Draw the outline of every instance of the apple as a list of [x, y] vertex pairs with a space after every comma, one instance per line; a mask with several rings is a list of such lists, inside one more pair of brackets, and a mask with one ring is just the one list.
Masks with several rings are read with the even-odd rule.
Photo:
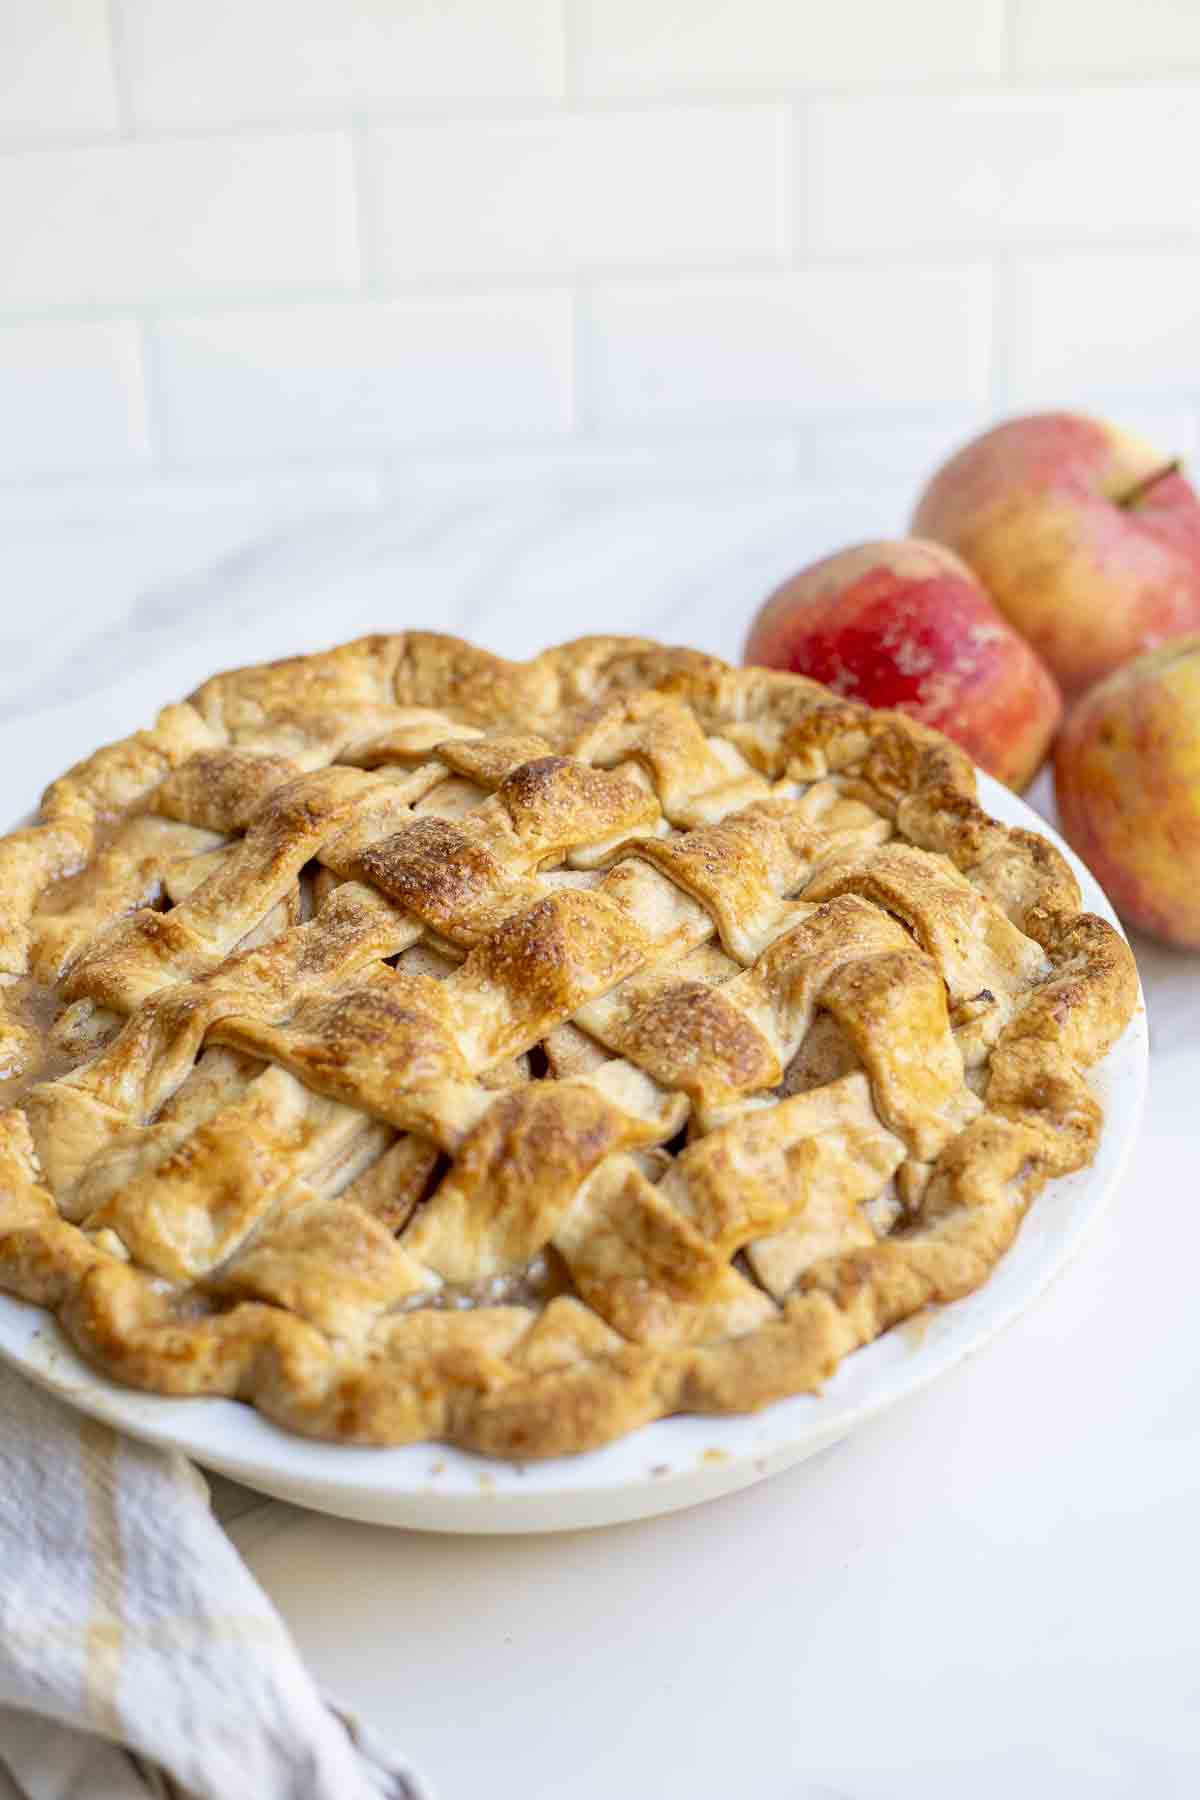
[[1062, 412], [1015, 418], [975, 439], [943, 465], [924, 491], [913, 514], [913, 531], [956, 549], [981, 579], [997, 605], [1042, 657], [1069, 698], [1143, 650], [1200, 628], [1200, 500], [1178, 464], [1135, 437], [1095, 419]]
[[1094, 872], [1123, 918], [1171, 944], [1200, 950], [1200, 635], [1176, 641], [1129, 663], [1092, 688], [1071, 710], [1055, 751], [1055, 785], [1063, 833]]
[[827, 557], [795, 575], [770, 595], [754, 620], [745, 647], [744, 662], [802, 673], [855, 700], [902, 711], [956, 740], [984, 768], [1012, 787], [1024, 787], [1042, 762], [1061, 717], [1062, 703], [1056, 684], [1030, 648], [999, 614], [980, 582], [957, 556], [940, 545], [910, 539], [868, 542]]

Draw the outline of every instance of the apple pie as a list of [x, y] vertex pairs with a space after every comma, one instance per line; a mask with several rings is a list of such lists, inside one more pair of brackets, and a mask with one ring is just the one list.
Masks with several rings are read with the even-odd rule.
[[116, 1380], [161, 1394], [238, 1396], [294, 1432], [359, 1445], [438, 1439], [515, 1460], [584, 1451], [668, 1413], [739, 1413], [821, 1385], [846, 1355], [921, 1308], [965, 1296], [987, 1279], [1044, 1183], [1091, 1160], [1103, 1121], [1085, 1074], [1126, 1025], [1138, 991], [1129, 949], [1108, 923], [1080, 911], [1077, 882], [1051, 845], [980, 810], [971, 766], [952, 744], [900, 715], [866, 710], [807, 680], [636, 639], [586, 637], [518, 664], [436, 633], [410, 632], [221, 675], [50, 785], [35, 823], [0, 840], [0, 1287], [51, 1310], [80, 1352]]

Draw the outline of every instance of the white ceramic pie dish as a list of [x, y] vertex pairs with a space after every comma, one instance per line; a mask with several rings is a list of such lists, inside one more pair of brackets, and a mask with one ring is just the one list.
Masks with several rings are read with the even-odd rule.
[[[1148, 1058], [1146, 1015], [1140, 1003], [1124, 1034], [1092, 1076], [1105, 1111], [1105, 1129], [1092, 1167], [1051, 1184], [1034, 1204], [1015, 1244], [979, 1292], [894, 1330], [847, 1358], [819, 1396], [798, 1396], [746, 1417], [673, 1417], [653, 1423], [598, 1452], [544, 1462], [509, 1466], [435, 1443], [380, 1450], [339, 1447], [288, 1434], [246, 1405], [222, 1399], [173, 1400], [122, 1388], [86, 1365], [43, 1311], [0, 1294], [0, 1356], [82, 1411], [142, 1438], [169, 1446], [258, 1490], [333, 1514], [382, 1524], [444, 1532], [526, 1532], [599, 1526], [670, 1511], [732, 1492], [811, 1456], [954, 1366], [1020, 1316], [1069, 1262], [1119, 1182], [1137, 1136], [1145, 1094]], [[999, 784], [980, 775], [980, 800], [998, 819], [1039, 830], [1062, 848], [1079, 877], [1086, 907], [1116, 922], [1110, 903], [1082, 864], [1031, 809]]]

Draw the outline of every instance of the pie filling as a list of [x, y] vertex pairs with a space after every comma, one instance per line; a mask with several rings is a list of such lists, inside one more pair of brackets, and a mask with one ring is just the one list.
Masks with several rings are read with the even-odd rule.
[[0, 1284], [55, 1308], [80, 1347], [120, 1378], [165, 1391], [238, 1393], [297, 1430], [370, 1443], [440, 1435], [504, 1456], [578, 1450], [675, 1408], [741, 1410], [819, 1383], [847, 1351], [927, 1303], [956, 1298], [984, 1280], [1041, 1184], [1092, 1155], [1100, 1117], [1084, 1074], [1129, 1015], [1135, 984], [1122, 941], [1085, 915], [1064, 865], [979, 812], [961, 755], [905, 720], [833, 701], [813, 684], [626, 640], [585, 640], [521, 665], [416, 633], [217, 678], [146, 732], [101, 752], [49, 789], [37, 825], [0, 841]]

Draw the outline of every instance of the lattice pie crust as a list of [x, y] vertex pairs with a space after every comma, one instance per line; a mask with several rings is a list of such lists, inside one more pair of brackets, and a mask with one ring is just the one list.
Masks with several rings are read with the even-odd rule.
[[588, 638], [514, 664], [449, 637], [412, 632], [216, 677], [146, 730], [101, 750], [48, 788], [37, 823], [0, 841], [0, 1286], [53, 1310], [82, 1352], [119, 1380], [162, 1393], [238, 1395], [293, 1431], [360, 1444], [438, 1438], [511, 1459], [585, 1450], [665, 1413], [743, 1411], [821, 1384], [844, 1355], [923, 1306], [968, 1294], [986, 1278], [1046, 1180], [1090, 1161], [1102, 1120], [1083, 1073], [1124, 1027], [1137, 993], [1130, 953], [1105, 922], [1080, 912], [1075, 879], [1050, 845], [979, 810], [970, 766], [951, 744], [896, 714], [870, 713], [805, 680], [632, 639]]

